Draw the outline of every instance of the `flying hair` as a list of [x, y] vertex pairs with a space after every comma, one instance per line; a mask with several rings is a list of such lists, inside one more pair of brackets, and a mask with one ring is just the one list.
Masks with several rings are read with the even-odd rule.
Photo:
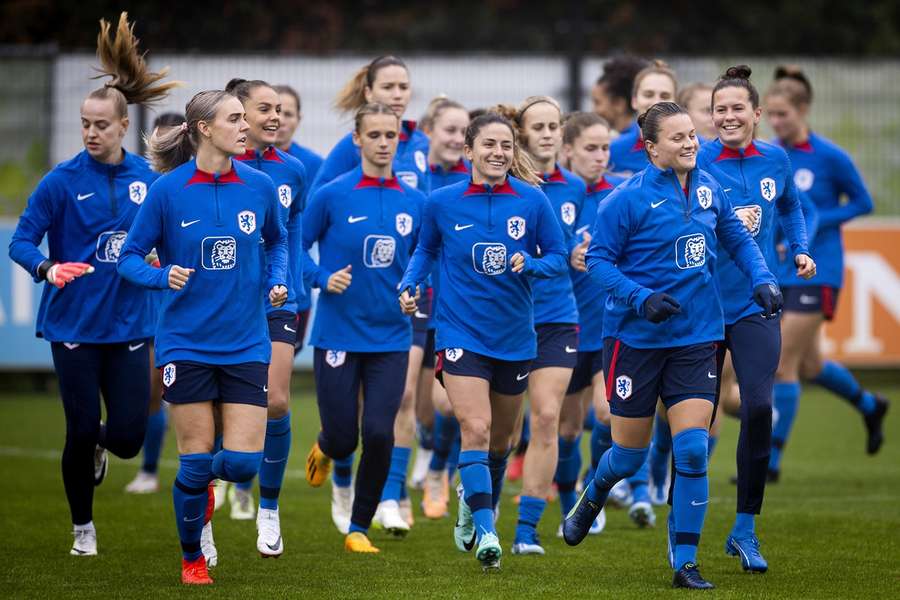
[[385, 55], [376, 58], [360, 69], [356, 73], [344, 86], [337, 95], [334, 106], [340, 113], [349, 113], [357, 111], [366, 103], [365, 92], [366, 88], [371, 88], [374, 84], [378, 71], [389, 66], [399, 66], [408, 71], [406, 64], [400, 59], [391, 55]]
[[475, 141], [482, 129], [487, 126], [496, 123], [504, 125], [511, 131], [513, 138], [513, 158], [509, 173], [515, 177], [533, 185], [541, 184], [541, 179], [537, 174], [537, 169], [530, 158], [520, 145], [517, 128], [511, 120], [501, 112], [497, 112], [495, 109], [516, 111], [508, 106], [499, 105], [476, 117], [470, 122], [465, 133], [465, 145], [473, 149]]
[[724, 88], [733, 87], [743, 88], [747, 91], [751, 104], [754, 109], [758, 108], [759, 104], [759, 94], [755, 86], [751, 83], [750, 78], [752, 71], [750, 67], [746, 65], [736, 65], [728, 68], [715, 84], [712, 95], [714, 106], [714, 101], [716, 93]]

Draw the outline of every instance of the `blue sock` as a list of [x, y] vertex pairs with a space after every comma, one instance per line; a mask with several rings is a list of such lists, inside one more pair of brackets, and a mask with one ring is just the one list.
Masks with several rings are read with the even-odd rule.
[[853, 374], [842, 364], [832, 361], [825, 361], [821, 373], [813, 380], [818, 384], [847, 401], [864, 415], [870, 415], [874, 410], [876, 405], [874, 396], [860, 386]]
[[202, 554], [200, 546], [201, 533], [204, 526], [208, 497], [208, 485], [213, 476], [211, 471], [212, 455], [208, 453], [197, 453], [179, 455], [179, 468], [173, 488], [173, 502], [176, 521], [184, 559], [191, 561], [198, 559]]
[[159, 410], [152, 414], [148, 417], [143, 447], [143, 456], [142, 471], [154, 474], [158, 472], [158, 464], [162, 449], [163, 441], [167, 426], [167, 410], [161, 406]]
[[658, 487], [664, 486], [669, 472], [670, 460], [670, 456], [672, 441], [671, 430], [668, 423], [657, 414], [655, 418], [655, 425], [651, 447], [649, 462], [650, 466], [650, 476], [655, 485]]
[[455, 418], [451, 416], [445, 416], [435, 410], [434, 434], [433, 453], [429, 468], [434, 471], [440, 471], [446, 468], [449, 455], [458, 432], [459, 425]]
[[492, 508], [496, 509], [500, 499], [506, 472], [509, 452], [499, 455], [489, 452], [488, 461], [488, 465], [490, 473], [492, 489]]
[[711, 457], [718, 442], [719, 437], [716, 435], [710, 435], [708, 439], [708, 450], [707, 455], [708, 459]]
[[518, 511], [518, 521], [515, 532], [515, 539], [514, 543], [536, 543], [536, 529], [547, 503], [545, 499], [522, 495], [520, 499]]
[[592, 430], [594, 426], [597, 422], [595, 411], [593, 405], [590, 405], [585, 415], [583, 423], [583, 429], [588, 430]]
[[216, 478], [226, 481], [237, 483], [252, 481], [259, 469], [263, 456], [263, 452], [252, 452], [236, 451], [223, 448], [212, 457], [212, 472]]
[[650, 499], [648, 486], [649, 474], [649, 451], [648, 458], [632, 476], [627, 479], [632, 491], [633, 502], [645, 502], [650, 503]]
[[610, 426], [597, 421], [591, 433], [591, 466], [585, 478], [585, 485], [589, 484], [594, 478], [597, 466], [601, 458], [604, 454], [612, 445], [611, 431]]
[[349, 456], [343, 459], [334, 459], [333, 464], [332, 481], [334, 486], [346, 488], [351, 486], [352, 482], [354, 455], [352, 452]]
[[731, 535], [737, 538], [746, 538], [754, 534], [755, 528], [755, 515], [747, 513], [737, 513]]
[[581, 466], [581, 455], [580, 450], [581, 434], [573, 440], [567, 440], [562, 437], [558, 438], [559, 454], [555, 478], [558, 488], [561, 511], [564, 517], [573, 508], [577, 500], [575, 489]]
[[263, 457], [259, 472], [260, 500], [260, 508], [276, 510], [278, 506], [278, 499], [284, 478], [287, 460], [290, 452], [292, 435], [291, 430], [291, 416], [289, 411], [285, 416], [277, 419], [268, 419], [267, 424]]
[[783, 450], [792, 428], [798, 408], [801, 387], [798, 382], [777, 382], [774, 384], [773, 401], [774, 413], [773, 417], [772, 447], [770, 456], [769, 469], [776, 471], [780, 469], [780, 462]]
[[480, 450], [460, 451], [459, 458], [459, 467], [460, 475], [464, 489], [464, 500], [471, 509], [478, 539], [485, 533], [495, 533], [491, 489], [491, 476], [488, 466], [488, 452]]
[[357, 532], [367, 535], [368, 528], [358, 525], [351, 521], [348, 533], [352, 533]]
[[673, 449], [675, 457], [675, 478], [673, 494], [673, 505], [675, 528], [675, 570], [679, 569], [687, 563], [696, 563], [697, 551], [702, 530], [709, 498], [709, 490], [707, 472], [708, 432], [705, 428], [691, 428], [683, 431], [673, 437]]
[[609, 491], [619, 480], [634, 473], [645, 464], [649, 451], [649, 447], [635, 449], [622, 447], [613, 442], [610, 448], [602, 456], [597, 466], [594, 477], [590, 483], [586, 495], [588, 499], [602, 506], [606, 501]]
[[457, 470], [461, 448], [461, 438], [458, 434], [454, 441], [449, 455], [447, 461], [448, 480], [451, 484], [454, 480]]
[[212, 452], [213, 456], [214, 455], [221, 451], [223, 447], [223, 434], [217, 434], [214, 438], [214, 442]]
[[381, 501], [386, 501], [390, 500], [399, 501], [402, 495], [402, 491], [405, 487], [407, 470], [411, 453], [411, 448], [407, 448], [394, 446], [391, 454], [391, 458], [388, 476], [382, 491]]

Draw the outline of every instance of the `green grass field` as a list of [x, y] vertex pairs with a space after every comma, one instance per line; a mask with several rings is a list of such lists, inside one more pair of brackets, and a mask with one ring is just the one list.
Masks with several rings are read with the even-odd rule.
[[[138, 468], [138, 462], [113, 459], [107, 480], [96, 492], [94, 517], [99, 537], [99, 557], [70, 557], [71, 529], [58, 466], [65, 429], [61, 407], [53, 395], [0, 394], [0, 479], [3, 491], [0, 513], [2, 528], [0, 597], [60, 597], [381, 598], [496, 598], [579, 597], [651, 598], [685, 594], [670, 590], [671, 573], [665, 559], [665, 512], [658, 508], [658, 528], [637, 531], [623, 511], [610, 510], [606, 531], [573, 549], [555, 536], [560, 511], [557, 503], [549, 505], [540, 529], [548, 554], [544, 557], [504, 556], [500, 574], [484, 575], [473, 557], [454, 550], [450, 519], [428, 522], [421, 516], [405, 541], [392, 541], [376, 530], [371, 537], [383, 552], [376, 556], [348, 556], [330, 519], [328, 486], [314, 491], [303, 480], [304, 458], [318, 428], [315, 404], [308, 389], [295, 393], [293, 454], [282, 495], [281, 514], [286, 553], [278, 560], [263, 560], [256, 554], [254, 523], [231, 521], [225, 509], [214, 520], [219, 559], [211, 589], [185, 589], [179, 582], [180, 555], [169, 488], [176, 472], [176, 453], [171, 435], [166, 442], [161, 475], [166, 490], [151, 496], [130, 496], [121, 491]], [[737, 423], [729, 419], [711, 465], [711, 501], [700, 549], [701, 572], [719, 588], [708, 595], [719, 598], [897, 598], [900, 588], [900, 404], [888, 416], [886, 445], [877, 458], [865, 456], [862, 421], [842, 402], [815, 390], [804, 395], [796, 428], [784, 462], [782, 482], [770, 487], [758, 529], [771, 570], [764, 576], [743, 575], [738, 560], [724, 556], [722, 546], [733, 519], [735, 489], [727, 481], [733, 471]], [[506, 485], [498, 530], [506, 552], [512, 542], [516, 511], [512, 501], [518, 486]], [[900, 400], [900, 386], [877, 388]]]

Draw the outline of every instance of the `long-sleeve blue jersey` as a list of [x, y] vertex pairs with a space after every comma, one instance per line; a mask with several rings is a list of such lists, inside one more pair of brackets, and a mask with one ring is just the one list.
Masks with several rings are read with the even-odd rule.
[[[531, 277], [554, 277], [566, 271], [567, 249], [553, 210], [547, 198], [539, 189], [513, 177], [508, 177], [506, 182], [495, 187], [463, 181], [443, 188], [428, 197], [419, 243], [401, 284], [401, 290], [414, 288], [426, 280], [436, 259], [440, 261], [441, 300], [437, 309], [436, 349], [461, 348], [502, 360], [527, 360], [536, 357], [537, 346], [533, 314]], [[509, 260], [518, 252], [526, 256], [525, 271], [513, 274]], [[535, 258], [539, 246], [543, 258]]]
[[[220, 175], [199, 171], [194, 159], [159, 178], [152, 187], [132, 226], [118, 263], [119, 273], [128, 280], [148, 288], [164, 290], [156, 338], [156, 365], [160, 366], [174, 360], [187, 360], [210, 364], [234, 364], [246, 362], [269, 362], [271, 349], [266, 318], [264, 297], [274, 285], [287, 285], [287, 233], [279, 215], [280, 206], [275, 186], [267, 175], [233, 159], [230, 171]], [[172, 265], [195, 269], [183, 289], [175, 291], [168, 288], [168, 276]], [[146, 264], [143, 257], [155, 246], [163, 268], [157, 269]]]
[[[304, 216], [303, 249], [307, 252], [313, 243], [318, 243], [319, 261], [318, 266], [305, 253], [306, 267], [310, 268], [312, 278], [321, 289], [310, 341], [311, 345], [322, 349], [357, 352], [407, 351], [411, 345], [411, 322], [401, 311], [397, 302], [398, 286], [415, 247], [420, 227], [424, 195], [396, 178], [380, 179], [364, 175], [361, 167], [356, 167], [315, 192]], [[326, 292], [329, 276], [348, 265], [352, 265], [350, 286], [341, 294]]]
[[[808, 141], [796, 146], [784, 146], [794, 170], [794, 182], [799, 190], [806, 193], [817, 207], [819, 216], [817, 233], [812, 240], [810, 249], [817, 264], [816, 284], [841, 288], [843, 281], [843, 248], [841, 232], [842, 224], [856, 217], [869, 213], [873, 210], [873, 202], [859, 172], [848, 154], [832, 142], [811, 132]], [[792, 261], [783, 262], [778, 274], [782, 286], [802, 286], [810, 283], [797, 277]]]
[[319, 154], [310, 149], [295, 142], [292, 142], [287, 152], [292, 156], [296, 158], [303, 164], [306, 174], [306, 182], [307, 184], [304, 197], [304, 206], [308, 202], [309, 196], [308, 192], [312, 183], [315, 179], [324, 160]]
[[[428, 192], [428, 163], [429, 144], [427, 136], [416, 128], [416, 121], [403, 121], [401, 125], [398, 148], [393, 162], [393, 174], [408, 185], [426, 193]], [[353, 144], [351, 132], [339, 141], [325, 159], [312, 185], [311, 193], [315, 193], [322, 186], [360, 165], [361, 160], [359, 148]]]
[[646, 153], [640, 128], [636, 121], [630, 125], [615, 139], [610, 143], [610, 157], [608, 171], [613, 174], [623, 177], [628, 177], [644, 169], [650, 163]]
[[[718, 239], [755, 284], [776, 283], [752, 237], [735, 214], [724, 192], [712, 176], [696, 167], [688, 175], [687, 186], [683, 189], [673, 169], [661, 170], [652, 164], [615, 189], [600, 205], [587, 258], [589, 271], [609, 294], [604, 317], [603, 337], [612, 337], [636, 348], [674, 347], [721, 340], [724, 335], [724, 319], [716, 281], [716, 250]], [[655, 292], [668, 293], [680, 303], [682, 311], [659, 325], [644, 319], [644, 301]]]
[[[787, 238], [791, 260], [799, 254], [809, 254], [805, 224], [799, 195], [794, 183], [789, 157], [780, 147], [761, 141], [753, 141], [744, 150], [736, 150], [725, 146], [717, 138], [700, 148], [696, 166], [712, 175], [721, 186], [734, 210], [747, 209], [756, 215], [756, 224], [750, 232], [764, 256], [770, 270], [774, 272], [778, 263], [774, 242], [776, 225], [779, 225]], [[717, 258], [716, 271], [726, 324], [730, 325], [750, 315], [759, 313], [759, 308], [753, 300], [753, 287], [751, 281], [734, 262], [720, 241], [716, 254]]]
[[303, 283], [302, 270], [302, 213], [305, 202], [305, 188], [308, 181], [303, 164], [292, 156], [272, 146], [261, 152], [251, 149], [236, 159], [267, 174], [276, 186], [280, 208], [279, 213], [287, 232], [288, 254], [288, 300], [280, 307], [272, 307], [266, 290], [265, 298], [267, 313], [281, 310], [295, 312], [309, 308], [310, 304], [308, 291]]
[[[95, 268], [94, 273], [78, 278], [61, 289], [47, 283], [44, 287], [36, 321], [36, 334], [53, 342], [90, 343], [113, 343], [152, 337], [156, 323], [155, 305], [150, 291], [122, 279], [116, 271], [115, 266], [130, 227], [151, 185], [158, 177], [141, 157], [124, 151], [124, 161], [114, 166], [95, 161], [86, 150], [58, 165], [43, 178], [29, 199], [9, 246], [9, 255], [39, 283], [38, 267], [43, 261], [89, 263]], [[46, 234], [49, 256], [44, 256], [38, 247]]]
[[[557, 166], [554, 172], [542, 175], [541, 189], [548, 198], [555, 213], [563, 234], [565, 244], [570, 251], [577, 243], [575, 236], [576, 222], [582, 210], [586, 189], [584, 182], [578, 176]], [[578, 324], [578, 312], [571, 278], [568, 270], [550, 279], [535, 279], [531, 282], [534, 301], [534, 321], [536, 325], [552, 323]]]
[[[599, 351], [603, 349], [603, 316], [607, 293], [589, 273], [570, 269], [572, 284], [577, 304], [579, 319], [579, 352]], [[585, 199], [577, 221], [574, 240], [576, 244], [582, 242], [584, 233], [591, 234], [597, 217], [599, 204], [624, 180], [616, 177], [607, 175], [594, 184], [587, 187]]]

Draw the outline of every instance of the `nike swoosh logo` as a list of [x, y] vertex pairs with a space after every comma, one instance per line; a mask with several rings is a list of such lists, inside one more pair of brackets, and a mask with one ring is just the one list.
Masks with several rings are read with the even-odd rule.
[[268, 388], [266, 384], [265, 386], [263, 386], [262, 390], [263, 392], [267, 392], [268, 390]]
[[707, 504], [708, 504], [709, 500], [702, 502], [697, 502], [694, 500], [692, 500], [691, 503], [692, 506], [701, 506]]
[[416, 310], [414, 314], [415, 317], [420, 319], [424, 319], [429, 318], [429, 315], [421, 313], [420, 311]]
[[67, 349], [72, 350], [77, 349], [80, 345], [80, 343], [66, 343], [64, 342], [63, 344]]
[[269, 544], [267, 543], [266, 545], [269, 549], [273, 551], [277, 551], [279, 548], [281, 540], [281, 536], [280, 535], [273, 546], [273, 544]]
[[590, 229], [590, 225], [587, 225], [577, 229], [575, 233], [577, 234], [581, 234], [589, 230]]
[[279, 463], [284, 462], [286, 461], [286, 457], [278, 460], [270, 460], [269, 458], [265, 457], [264, 458], [264, 462], [270, 464], [275, 464]]
[[199, 219], [187, 222], [183, 220], [182, 219], [181, 226], [183, 228], [185, 228], [197, 223], [200, 221]]
[[358, 217], [348, 216], [348, 223], [354, 223], [362, 221], [368, 219], [368, 216], [364, 216]]
[[733, 189], [731, 188], [725, 188], [722, 190], [726, 193], [730, 192]]
[[96, 194], [94, 193], [90, 193], [86, 194], [77, 194], [77, 200], [80, 201], [84, 200]]
[[191, 522], [196, 521], [200, 519], [204, 516], [205, 513], [202, 513], [202, 514], [190, 519], [185, 516], [183, 519], [184, 522]]
[[132, 352], [137, 351], [135, 350], [139, 349], [145, 345], [145, 343], [139, 343], [141, 344], [133, 345], [129, 344], [129, 351]]
[[525, 375], [518, 374], [516, 379], [518, 380], [516, 381], [521, 381], [528, 377], [529, 373], [523, 374]]
[[285, 324], [284, 327], [285, 330], [292, 333], [296, 333], [296, 329], [293, 329], [289, 327], [289, 326]]
[[456, 224], [454, 228], [455, 231], [461, 231], [470, 228], [474, 226], [474, 224], [470, 224], [464, 225]]
[[472, 539], [468, 541], [463, 544], [466, 551], [471, 551], [473, 547], [474, 548], [477, 536], [477, 533], [473, 531]]
[[710, 372], [708, 372], [707, 377], [711, 379], [716, 379], [716, 375], [714, 375]]
[[572, 348], [567, 345], [566, 344], [565, 351], [567, 353], [573, 353], [577, 352], [577, 349], [576, 348]]
[[652, 203], [651, 204], [651, 208], [655, 208], [654, 209], [658, 207], [667, 201], [667, 199], [665, 199], [658, 202]]

